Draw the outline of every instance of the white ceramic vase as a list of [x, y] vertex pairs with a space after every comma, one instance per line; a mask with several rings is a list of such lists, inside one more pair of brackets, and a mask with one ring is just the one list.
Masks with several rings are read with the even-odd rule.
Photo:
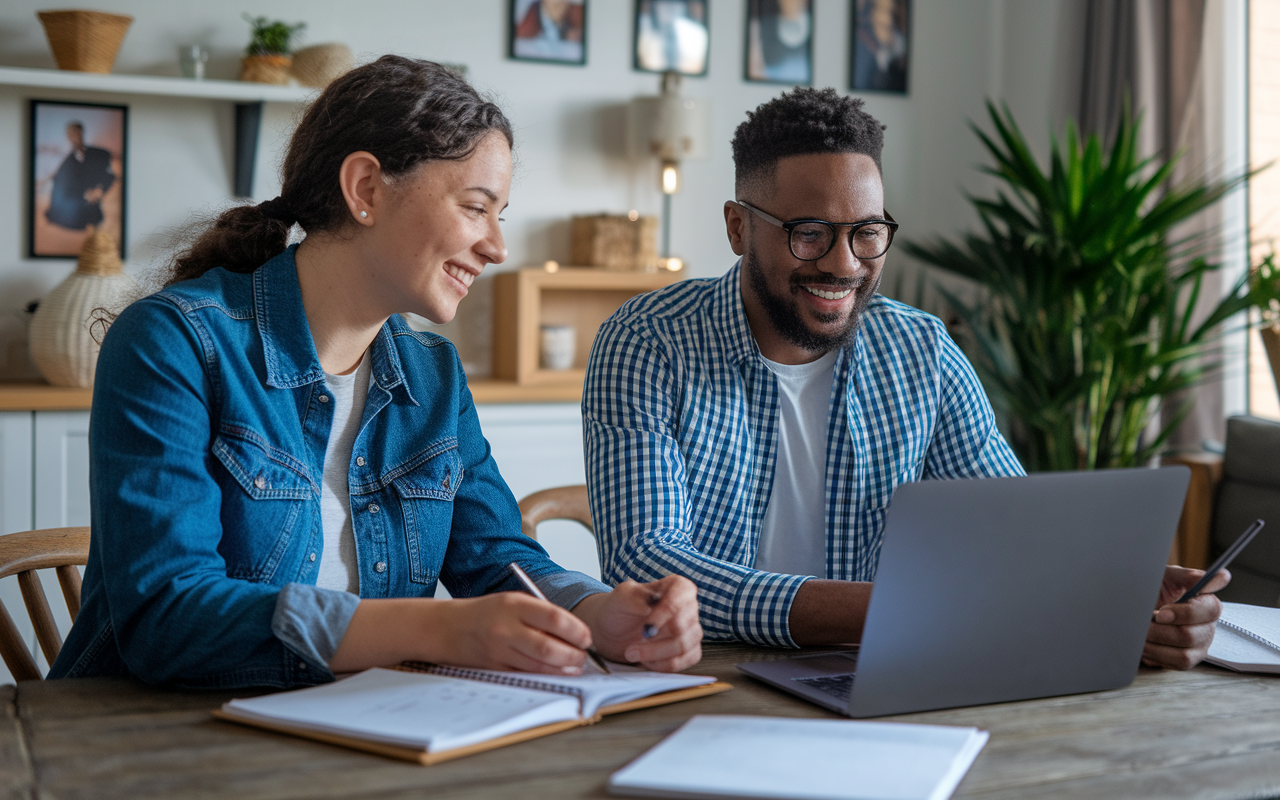
[[[136, 295], [137, 287], [133, 280], [124, 274], [114, 238], [105, 232], [97, 231], [88, 237], [82, 249], [76, 270], [41, 301], [32, 319], [29, 331], [29, 348], [32, 361], [51, 385], [87, 388], [92, 386], [100, 344], [95, 338], [91, 326], [96, 311], [103, 308], [109, 315], [117, 313]], [[99, 337], [105, 332], [105, 326], [100, 326]]]

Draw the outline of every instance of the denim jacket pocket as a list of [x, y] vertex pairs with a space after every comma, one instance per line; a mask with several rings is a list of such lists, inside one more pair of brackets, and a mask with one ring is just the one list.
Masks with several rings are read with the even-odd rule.
[[218, 476], [223, 496], [221, 516], [222, 534], [218, 549], [226, 563], [228, 577], [270, 583], [299, 528], [305, 528], [310, 519], [306, 504], [316, 493], [304, 464], [289, 454], [268, 444], [257, 434], [241, 427], [224, 425], [212, 446], [212, 452], [226, 470]]
[[430, 446], [414, 460], [419, 462], [391, 480], [398, 496], [404, 521], [410, 580], [415, 583], [430, 584], [438, 579], [452, 527], [453, 502], [463, 478], [463, 464], [458, 452], [456, 439], [450, 438]]

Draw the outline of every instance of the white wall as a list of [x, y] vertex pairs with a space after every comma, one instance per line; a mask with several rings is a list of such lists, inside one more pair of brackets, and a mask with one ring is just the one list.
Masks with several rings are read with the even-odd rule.
[[[517, 173], [505, 227], [511, 255], [505, 267], [568, 257], [568, 216], [578, 213], [639, 211], [657, 215], [661, 205], [653, 166], [629, 163], [624, 149], [623, 108], [631, 96], [657, 93], [658, 76], [631, 70], [632, 0], [590, 0], [587, 66], [578, 68], [511, 61], [505, 57], [507, 0], [430, 0], [348, 3], [258, 0], [253, 13], [308, 23], [303, 44], [343, 40], [364, 60], [388, 51], [465, 64], [475, 85], [495, 95], [517, 127]], [[909, 237], [958, 232], [974, 221], [960, 190], [982, 191], [987, 182], [973, 169], [984, 157], [966, 122], [985, 120], [984, 98], [1006, 97], [1032, 140], [1041, 140], [1074, 104], [1072, 66], [1081, 0], [915, 0], [909, 96], [868, 95], [867, 109], [887, 125], [884, 165], [887, 203]], [[70, 272], [72, 261], [25, 260], [26, 212], [27, 97], [126, 103], [130, 106], [128, 216], [130, 269], [136, 273], [160, 262], [168, 238], [192, 217], [226, 203], [231, 179], [231, 104], [167, 98], [107, 97], [0, 87], [0, 380], [34, 376], [25, 356], [23, 305], [47, 292]], [[722, 203], [732, 197], [731, 135], [746, 112], [786, 88], [742, 81], [744, 1], [711, 0], [711, 63], [708, 77], [686, 80], [685, 94], [712, 99], [713, 141], [709, 160], [686, 164], [685, 191], [674, 199], [672, 246], [697, 277], [721, 275], [734, 261], [723, 234]], [[175, 45], [195, 41], [213, 49], [209, 77], [231, 78], [249, 31], [237, 5], [111, 0], [95, 7], [136, 16], [116, 63], [116, 72], [177, 75]], [[815, 85], [848, 90], [851, 0], [816, 0]], [[53, 68], [54, 64], [34, 12], [48, 2], [9, 0], [0, 8], [0, 65]], [[446, 331], [480, 372], [488, 368], [489, 291], [483, 279]], [[264, 200], [277, 194], [275, 170], [295, 110], [268, 104], [255, 196]]]

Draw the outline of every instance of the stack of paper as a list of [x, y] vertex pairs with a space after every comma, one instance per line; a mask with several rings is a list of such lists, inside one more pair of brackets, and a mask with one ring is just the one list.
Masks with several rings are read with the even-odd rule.
[[810, 800], [944, 800], [951, 795], [988, 739], [988, 733], [979, 729], [893, 723], [741, 716], [701, 716], [696, 716], [640, 758], [613, 775], [608, 786], [611, 793], [647, 797], [692, 798], [750, 797], [755, 798], [799, 798]]
[[1270, 673], [1280, 673], [1280, 608], [1275, 608], [1224, 602], [1222, 613], [1206, 658], [1207, 662], [1238, 671]]

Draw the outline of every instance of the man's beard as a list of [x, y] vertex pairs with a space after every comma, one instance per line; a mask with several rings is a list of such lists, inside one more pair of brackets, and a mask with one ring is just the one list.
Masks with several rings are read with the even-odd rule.
[[[775, 331], [791, 344], [809, 352], [824, 353], [849, 345], [854, 339], [862, 314], [877, 291], [880, 281], [878, 276], [874, 285], [868, 286], [865, 278], [858, 279], [825, 277], [820, 282], [827, 287], [850, 288], [855, 292], [855, 301], [842, 327], [832, 334], [817, 333], [807, 327], [799, 309], [799, 302], [794, 296], [795, 292], [804, 291], [803, 284], [817, 282], [792, 274], [789, 280], [791, 295], [775, 294], [770, 287], [753, 246], [749, 246], [743, 258], [743, 267], [747, 273], [750, 287], [763, 307]], [[840, 321], [839, 313], [815, 314], [818, 322], [831, 323]]]

